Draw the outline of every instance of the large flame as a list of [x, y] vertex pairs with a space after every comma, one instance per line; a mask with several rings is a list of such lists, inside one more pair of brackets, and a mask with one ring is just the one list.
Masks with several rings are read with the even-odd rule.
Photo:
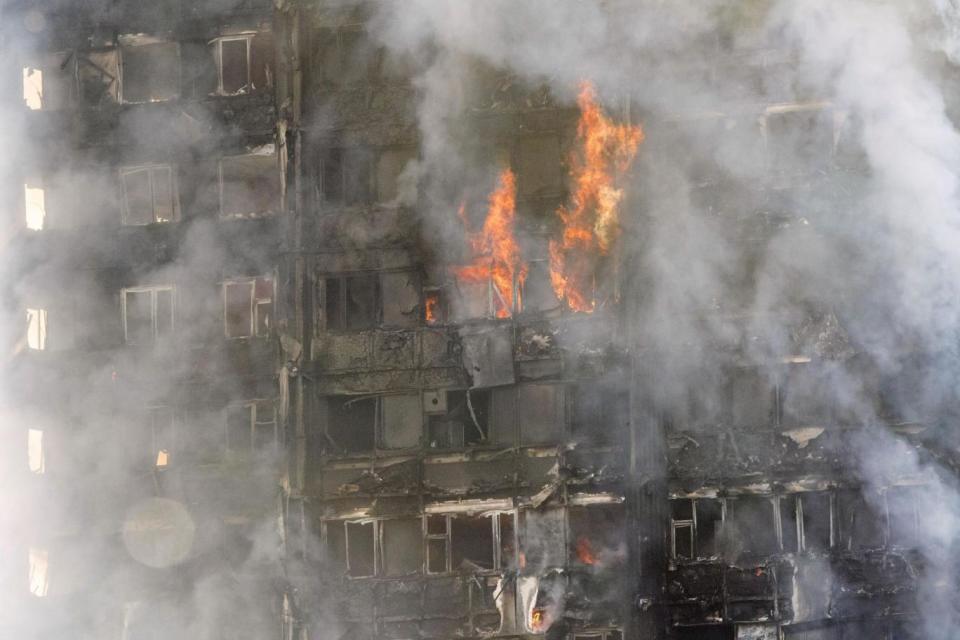
[[453, 272], [460, 281], [467, 283], [491, 283], [493, 294], [495, 315], [499, 318], [511, 317], [516, 303], [514, 292], [518, 291], [526, 277], [528, 268], [521, 258], [521, 252], [514, 233], [515, 224], [516, 182], [512, 170], [506, 169], [500, 174], [497, 188], [490, 194], [487, 214], [482, 228], [475, 232], [470, 231], [463, 205], [458, 212], [467, 230], [466, 238], [473, 257], [470, 264], [454, 268]]
[[615, 124], [605, 116], [597, 103], [592, 85], [586, 82], [581, 85], [578, 103], [581, 112], [577, 132], [578, 147], [569, 160], [573, 192], [570, 204], [561, 206], [557, 211], [563, 227], [561, 237], [550, 242], [550, 261], [551, 283], [558, 297], [574, 311], [590, 312], [594, 310], [593, 282], [597, 257], [608, 253], [619, 235], [619, 206], [624, 192], [615, 185], [629, 168], [644, 137], [640, 126]]
[[596, 565], [598, 561], [597, 554], [594, 552], [592, 543], [586, 536], [580, 536], [577, 541], [575, 549], [578, 560], [584, 564], [591, 565]]

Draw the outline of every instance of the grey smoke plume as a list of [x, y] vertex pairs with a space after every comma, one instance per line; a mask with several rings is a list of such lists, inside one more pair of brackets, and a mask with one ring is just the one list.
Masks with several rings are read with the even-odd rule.
[[[710, 347], [738, 342], [761, 369], [798, 350], [795, 325], [813, 312], [843, 330], [827, 386], [830, 402], [871, 425], [882, 421], [862, 389], [868, 382], [852, 362], [866, 357], [881, 375], [915, 379], [909, 393], [890, 394], [901, 415], [931, 423], [931, 446], [953, 449], [960, 317], [960, 211], [957, 188], [960, 152], [954, 84], [960, 52], [960, 8], [951, 0], [923, 2], [805, 0], [801, 2], [543, 2], [415, 0], [379, 5], [373, 31], [387, 47], [418, 60], [419, 114], [429, 214], [440, 220], [452, 210], [449, 194], [435, 184], [469, 180], [462, 150], [465, 125], [459, 115], [470, 108], [477, 62], [510, 72], [528, 89], [546, 83], [557, 100], [569, 102], [579, 80], [590, 79], [612, 106], [628, 95], [649, 134], [629, 188], [633, 208], [624, 215], [642, 301], [634, 322], [639, 343], [656, 346], [658, 384], [650, 393], [667, 404], [708, 394], [721, 377], [703, 360]], [[928, 638], [954, 637], [959, 630], [954, 599], [959, 585], [950, 559], [960, 534], [957, 483], [936, 462], [920, 457], [898, 437], [881, 431], [858, 440], [856, 465], [866, 487], [881, 487], [902, 476], [924, 477], [923, 508], [936, 522], [924, 532], [920, 549], [933, 568], [923, 581], [921, 603]], [[835, 148], [834, 167], [788, 191], [776, 183], [753, 116], [766, 104], [808, 103], [828, 100], [839, 135], [825, 144]], [[812, 140], [801, 135], [778, 142], [775, 155], [786, 164], [810, 162]], [[658, 143], [658, 132], [680, 119], [696, 124], [698, 118], [706, 125], [676, 142]], [[750, 51], [765, 56], [766, 63], [746, 74], [736, 59], [717, 52]], [[705, 166], [724, 180], [724, 190], [701, 191]]]

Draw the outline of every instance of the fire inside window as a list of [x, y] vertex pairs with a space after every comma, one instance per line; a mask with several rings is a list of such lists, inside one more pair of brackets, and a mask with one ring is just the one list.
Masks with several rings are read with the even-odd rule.
[[26, 337], [27, 347], [32, 350], [45, 350], [47, 339], [47, 310], [38, 308], [28, 309], [26, 311], [27, 336]]
[[122, 297], [124, 332], [126, 343], [134, 345], [152, 344], [171, 336], [174, 326], [174, 287], [170, 285], [129, 288], [123, 290]]
[[223, 284], [224, 307], [224, 324], [226, 337], [233, 338], [266, 337], [271, 334], [272, 325], [274, 290], [273, 279], [268, 277], [257, 277], [230, 281]]
[[121, 169], [120, 174], [123, 187], [123, 223], [127, 225], [145, 225], [155, 223], [170, 222], [176, 220], [178, 211], [174, 172], [169, 165], [157, 165], [155, 166], [133, 167]]

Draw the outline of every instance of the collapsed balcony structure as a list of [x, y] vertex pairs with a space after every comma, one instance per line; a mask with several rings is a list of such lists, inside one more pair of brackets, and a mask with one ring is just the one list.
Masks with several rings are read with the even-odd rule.
[[[885, 486], [866, 486], [848, 463], [870, 424], [823, 401], [832, 376], [851, 371], [876, 384], [864, 391], [909, 457], [956, 463], [926, 439], [927, 425], [886, 400], [910, 395], [903, 380], [886, 378], [855, 347], [830, 308], [777, 319], [785, 337], [778, 352], [750, 357], [750, 323], [729, 299], [704, 312], [729, 340], [690, 355], [703, 373], [690, 394], [665, 392], [656, 351], [635, 324], [645, 297], [641, 258], [621, 235], [642, 235], [643, 221], [626, 216], [639, 198], [635, 159], [751, 125], [771, 171], [762, 198], [731, 192], [716, 167], [699, 157], [697, 197], [711, 202], [746, 242], [762, 245], [765, 232], [799, 222], [782, 213], [795, 185], [848, 166], [846, 116], [824, 101], [755, 103], [743, 113], [647, 118], [626, 97], [597, 95], [586, 81], [573, 101], [478, 62], [462, 115], [468, 183], [438, 186], [458, 202], [441, 221], [426, 197], [413, 62], [378, 45], [367, 32], [367, 4], [286, 2], [23, 3], [7, 7], [6, 93], [30, 141], [11, 194], [19, 335], [9, 375], [23, 428], [30, 528], [21, 545], [23, 599], [42, 638], [75, 631], [124, 640], [161, 637], [356, 638], [548, 637], [599, 640], [630, 638], [907, 638], [917, 616], [917, 581], [926, 569], [914, 548], [925, 519], [914, 491], [930, 479], [892, 470]], [[777, 152], [799, 136], [808, 141], [802, 158]], [[742, 206], [758, 213], [738, 217], [720, 210]]]

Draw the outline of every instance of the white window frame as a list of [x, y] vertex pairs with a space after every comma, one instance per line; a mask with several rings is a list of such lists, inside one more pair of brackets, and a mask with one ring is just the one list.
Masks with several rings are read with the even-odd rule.
[[[216, 94], [220, 96], [230, 96], [247, 95], [253, 92], [252, 55], [252, 43], [255, 33], [239, 34], [219, 37], [207, 43], [214, 48], [214, 55], [216, 63], [218, 76]], [[223, 59], [222, 55], [223, 43], [232, 41], [246, 41], [246, 82], [243, 89], [239, 91], [230, 93], [226, 92], [223, 87]]]
[[[122, 167], [119, 172], [123, 197], [122, 208], [122, 223], [126, 226], [145, 226], [151, 224], [174, 222], [179, 221], [179, 205], [177, 175], [174, 165], [158, 163]], [[129, 197], [126, 177], [146, 170], [148, 176], [151, 195], [152, 221], [145, 223], [130, 222]], [[172, 212], [171, 220], [160, 220], [157, 216], [157, 203], [156, 174], [160, 171], [166, 171], [169, 175]]]
[[[230, 339], [244, 339], [258, 337], [269, 337], [272, 333], [272, 326], [268, 326], [266, 333], [259, 333], [260, 321], [260, 307], [265, 304], [269, 305], [270, 318], [274, 316], [274, 309], [276, 297], [276, 279], [270, 275], [226, 279], [222, 284], [222, 293], [224, 328], [224, 336]], [[231, 286], [239, 285], [248, 285], [250, 289], [250, 324], [249, 331], [244, 335], [238, 335], [230, 336], [229, 331], [227, 289]], [[269, 299], [256, 297], [256, 280], [269, 279], [271, 283], [271, 295]]]
[[176, 328], [176, 287], [172, 285], [154, 285], [122, 288], [122, 300], [121, 298], [125, 344], [137, 344], [130, 341], [130, 337], [128, 328], [127, 299], [128, 294], [136, 294], [149, 293], [151, 297], [151, 313], [152, 335], [151, 342], [146, 344], [154, 344], [158, 341], [157, 293], [163, 291], [169, 291], [171, 295], [171, 316], [170, 320], [171, 334]]
[[47, 349], [48, 316], [46, 308], [26, 308], [27, 329], [25, 337], [27, 348], [32, 351], [43, 351]]
[[[453, 573], [457, 570], [452, 566], [453, 559], [452, 536], [452, 522], [457, 517], [486, 518], [490, 521], [492, 540], [492, 551], [493, 568], [485, 571], [492, 572], [502, 571], [506, 569], [504, 560], [502, 556], [502, 536], [500, 516], [507, 515], [513, 519], [514, 541], [514, 549], [518, 548], [516, 536], [518, 531], [518, 513], [516, 509], [502, 511], [494, 511], [479, 513], [427, 513], [423, 515], [422, 523], [423, 539], [423, 570], [426, 575], [441, 575]], [[429, 564], [429, 540], [445, 540], [445, 568], [441, 571], [431, 571]], [[429, 533], [428, 519], [432, 517], [444, 517], [446, 529], [444, 534]]]

